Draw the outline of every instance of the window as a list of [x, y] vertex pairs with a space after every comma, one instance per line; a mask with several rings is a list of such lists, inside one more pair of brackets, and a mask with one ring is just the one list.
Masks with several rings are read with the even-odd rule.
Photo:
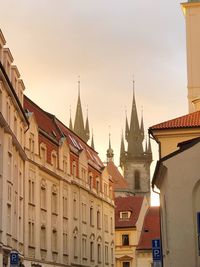
[[30, 204], [34, 204], [35, 196], [34, 197], [35, 193], [35, 185], [34, 180], [30, 179], [29, 180], [29, 202]]
[[124, 246], [128, 246], [129, 244], [129, 235], [125, 234], [126, 235], [122, 235], [122, 245]]
[[91, 175], [89, 177], [89, 186], [91, 190], [92, 188], [93, 179]]
[[34, 222], [33, 221], [29, 221], [28, 232], [29, 242], [29, 246], [34, 246], [34, 239], [35, 235], [34, 226]]
[[8, 183], [7, 186], [7, 200], [11, 205], [12, 199], [12, 187], [10, 183]]
[[97, 257], [98, 263], [101, 263], [101, 244], [98, 244], [97, 247]]
[[73, 214], [75, 216], [73, 216], [75, 220], [77, 217], [77, 202], [75, 198], [73, 200]]
[[12, 155], [9, 151], [8, 153], [8, 160], [7, 165], [8, 163], [8, 168], [7, 172], [8, 176], [7, 179], [10, 181], [12, 181]]
[[46, 230], [45, 226], [41, 226], [41, 232], [40, 241], [40, 245], [41, 249], [46, 249]]
[[86, 259], [87, 255], [86, 254], [86, 239], [84, 236], [82, 239], [82, 258], [85, 259]]
[[82, 203], [82, 222], [86, 223], [86, 204], [84, 203]]
[[108, 245], [105, 245], [105, 264], [108, 264]]
[[83, 181], [86, 181], [86, 170], [83, 168], [81, 168], [81, 177]]
[[114, 251], [112, 247], [111, 249], [111, 264], [113, 264], [114, 260]]
[[67, 196], [63, 196], [63, 217], [67, 218], [68, 209], [67, 205], [68, 203]]
[[46, 159], [46, 148], [42, 146], [41, 145], [40, 151], [40, 155], [42, 164], [45, 165]]
[[41, 209], [46, 209], [46, 188], [45, 187], [41, 187]]
[[97, 228], [100, 229], [101, 229], [101, 219], [100, 212], [98, 209], [97, 214]]
[[141, 189], [140, 184], [140, 173], [137, 169], [134, 174], [135, 186], [135, 188], [136, 190], [140, 190]]
[[56, 192], [52, 192], [52, 213], [57, 214], [57, 193]]
[[52, 251], [55, 251], [56, 253], [57, 249], [57, 231], [58, 230], [54, 229], [52, 231]]
[[94, 243], [92, 240], [90, 243], [90, 260], [93, 261], [94, 261]]
[[104, 222], [105, 228], [105, 232], [108, 232], [108, 215], [104, 214]]
[[7, 233], [10, 234], [11, 234], [11, 205], [7, 204], [7, 224], [6, 222], [7, 228]]
[[56, 170], [57, 166], [57, 156], [56, 152], [52, 152], [51, 158], [51, 162], [54, 170]]
[[74, 258], [78, 258], [77, 249], [77, 238], [78, 237], [74, 236]]
[[96, 182], [96, 189], [98, 195], [100, 191], [100, 183], [98, 179]]
[[123, 267], [130, 267], [130, 262], [123, 262]]
[[120, 219], [124, 220], [128, 220], [130, 218], [131, 214], [131, 212], [129, 211], [122, 211], [124, 212], [120, 212]]
[[90, 207], [90, 226], [94, 226], [94, 217], [93, 219], [94, 216], [93, 207]]
[[68, 254], [68, 237], [67, 233], [64, 232], [63, 235], [63, 252], [64, 254]]

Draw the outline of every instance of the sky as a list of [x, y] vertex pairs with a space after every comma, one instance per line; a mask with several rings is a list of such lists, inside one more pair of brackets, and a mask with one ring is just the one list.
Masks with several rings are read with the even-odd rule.
[[[85, 118], [88, 110], [90, 129], [93, 129], [95, 148], [98, 152], [102, 161], [106, 161], [106, 151], [108, 147], [108, 138], [110, 132], [112, 147], [115, 155], [114, 160], [117, 166], [119, 162], [119, 157], [121, 133], [125, 125], [125, 110], [130, 121], [132, 98], [132, 81], [134, 76], [136, 99], [139, 119], [143, 110], [144, 123], [146, 131], [151, 126], [158, 123], [187, 113], [187, 84], [186, 61], [185, 21], [179, 0], [59, 0], [8, 0], [1, 3], [0, 15], [1, 29], [7, 41], [7, 45], [10, 49], [26, 87], [25, 94], [45, 110], [56, 115], [62, 122], [68, 125], [70, 116], [70, 106], [73, 120], [75, 115], [78, 92], [78, 78], [80, 74], [82, 107]], [[156, 144], [152, 143], [154, 158], [151, 171], [152, 175], [158, 157]]]

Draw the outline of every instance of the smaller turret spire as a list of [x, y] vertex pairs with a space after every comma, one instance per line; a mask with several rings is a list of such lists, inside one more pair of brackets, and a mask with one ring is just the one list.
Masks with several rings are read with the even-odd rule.
[[121, 140], [120, 155], [120, 166], [121, 168], [123, 164], [125, 159], [125, 146], [124, 141], [123, 130], [122, 128]]
[[113, 150], [111, 147], [111, 136], [109, 132], [109, 148], [107, 150], [107, 160], [108, 162], [113, 160], [114, 155]]
[[141, 122], [140, 127], [141, 137], [143, 141], [144, 139], [144, 128], [143, 115], [143, 108], [142, 106], [141, 113]]
[[87, 109], [87, 114], [85, 126], [85, 133], [87, 140], [88, 141], [90, 137], [89, 123], [88, 116], [88, 107]]
[[125, 126], [125, 137], [128, 142], [129, 130], [129, 126], [127, 116], [127, 110], [125, 110], [126, 121]]
[[94, 145], [94, 141], [93, 128], [92, 131], [92, 135], [91, 142], [91, 146], [94, 150], [95, 149]]
[[70, 118], [69, 125], [69, 129], [73, 131], [73, 127], [71, 113], [71, 105], [70, 107]]

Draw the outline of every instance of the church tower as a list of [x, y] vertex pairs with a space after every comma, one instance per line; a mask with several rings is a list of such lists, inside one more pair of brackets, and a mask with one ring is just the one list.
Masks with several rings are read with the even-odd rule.
[[129, 186], [129, 190], [133, 193], [137, 195], [145, 195], [150, 199], [150, 165], [152, 161], [152, 152], [151, 150], [150, 139], [146, 147], [145, 151], [143, 147], [144, 135], [144, 131], [143, 118], [141, 119], [141, 123], [139, 124], [135, 97], [134, 84], [133, 80], [133, 95], [131, 116], [130, 121], [130, 126], [126, 115], [125, 132], [125, 138], [127, 142], [127, 150], [125, 149], [124, 138], [122, 133], [121, 143], [120, 158], [120, 165], [123, 171], [124, 178], [127, 180]]
[[83, 115], [81, 103], [80, 92], [80, 80], [78, 80], [78, 97], [76, 111], [75, 119], [74, 123], [74, 127], [72, 126], [71, 111], [70, 113], [70, 117], [69, 128], [74, 131], [77, 135], [87, 143], [90, 137], [89, 122], [88, 117], [88, 113], [87, 116], [85, 126], [84, 125]]
[[186, 35], [187, 57], [187, 67], [188, 87], [188, 104], [190, 113], [200, 109], [200, 26], [199, 28], [200, 22], [200, 0], [188, 0], [188, 2], [182, 4], [183, 11], [185, 16], [186, 24]]

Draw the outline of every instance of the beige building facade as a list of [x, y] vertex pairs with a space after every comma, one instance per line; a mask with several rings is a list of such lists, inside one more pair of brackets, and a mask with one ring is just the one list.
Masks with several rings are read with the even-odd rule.
[[199, 199], [200, 197], [199, 185], [200, 181], [199, 174], [199, 156], [200, 116], [200, 82], [199, 78], [200, 56], [199, 46], [200, 42], [200, 1], [196, 0], [191, 0], [186, 3], [183, 3], [182, 6], [186, 21], [187, 62], [188, 82], [188, 98], [189, 114], [164, 122], [158, 124], [150, 127], [149, 132], [159, 145], [160, 149], [160, 159], [157, 164], [152, 183], [154, 189], [157, 187], [160, 191], [161, 221], [161, 230], [164, 266], [168, 267], [200, 266], [199, 241], [198, 243], [200, 229], [199, 228], [197, 219], [200, 213]]
[[200, 190], [199, 163], [200, 141], [198, 138], [182, 144], [181, 144], [179, 150], [170, 154], [167, 156], [161, 159], [157, 165], [153, 180], [153, 185], [160, 189], [161, 220], [162, 234], [163, 262], [165, 266], [174, 267], [172, 266], [181, 267], [193, 266], [200, 267], [200, 258], [199, 253], [200, 247], [198, 243], [198, 236], [197, 218], [200, 213]]
[[96, 151], [89, 146], [54, 116], [43, 110], [22, 93], [25, 88], [17, 68], [12, 64], [13, 58], [8, 48], [5, 48], [5, 38], [0, 31], [0, 167], [0, 252], [0, 266], [6, 267], [10, 266], [9, 257], [10, 253], [13, 249], [20, 254], [20, 260], [25, 267], [38, 266], [114, 266], [114, 206], [112, 182]]

